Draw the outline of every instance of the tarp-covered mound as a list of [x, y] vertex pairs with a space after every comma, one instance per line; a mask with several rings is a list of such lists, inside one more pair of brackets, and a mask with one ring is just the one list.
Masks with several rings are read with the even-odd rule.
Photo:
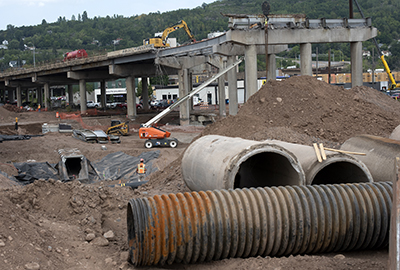
[[[109, 154], [99, 161], [93, 162], [88, 161], [89, 167], [89, 179], [82, 182], [87, 183], [94, 183], [100, 181], [118, 180], [120, 179], [130, 183], [138, 181], [138, 176], [135, 170], [142, 157], [144, 159], [146, 167], [146, 176], [157, 170], [157, 168], [152, 166], [152, 160], [158, 158], [160, 151], [156, 151], [144, 152], [137, 157], [131, 156], [121, 152], [117, 152]], [[39, 179], [50, 180], [48, 179], [61, 180], [59, 175], [58, 164], [51, 164], [47, 162], [26, 162], [22, 163], [12, 163], [18, 171], [18, 174], [12, 179], [23, 185], [29, 184]]]

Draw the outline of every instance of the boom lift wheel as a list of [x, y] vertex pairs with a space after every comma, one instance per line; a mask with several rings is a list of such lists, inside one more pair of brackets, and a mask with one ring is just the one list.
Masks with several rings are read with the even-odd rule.
[[172, 148], [176, 148], [178, 144], [179, 143], [175, 140], [171, 140], [169, 143], [169, 146]]
[[153, 147], [153, 142], [150, 140], [146, 140], [144, 145], [146, 149], [147, 148], [149, 149]]

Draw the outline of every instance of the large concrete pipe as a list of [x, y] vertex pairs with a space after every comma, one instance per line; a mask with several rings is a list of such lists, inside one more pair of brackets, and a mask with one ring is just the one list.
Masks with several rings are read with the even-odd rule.
[[396, 171], [397, 173], [395, 162], [396, 157], [400, 157], [400, 141], [369, 135], [359, 135], [361, 136], [356, 136], [349, 139], [342, 144], [341, 149], [342, 150], [358, 152], [367, 154], [365, 156], [361, 155], [357, 155], [357, 158], [363, 162], [368, 168], [372, 176], [374, 181], [393, 181], [396, 177]]
[[372, 182], [373, 178], [367, 166], [362, 162], [356, 158], [346, 154], [330, 151], [326, 151], [326, 159], [321, 162], [318, 161], [316, 156], [315, 149], [311, 146], [302, 145], [273, 140], [265, 141], [266, 142], [278, 145], [294, 154], [301, 165], [305, 174], [307, 185], [312, 184], [330, 184], [349, 183]]
[[183, 178], [190, 189], [194, 191], [220, 189], [229, 189], [233, 188], [275, 186], [294, 185], [303, 185], [305, 181], [304, 173], [295, 156], [290, 152], [280, 146], [270, 143], [213, 135], [209, 135], [200, 138], [191, 144], [187, 149], [184, 154], [181, 165]]
[[196, 263], [213, 260], [220, 260], [232, 257], [276, 256], [351, 251], [366, 249], [380, 249], [388, 245], [392, 189], [391, 182], [353, 184], [297, 186], [206, 191], [165, 195], [129, 200], [127, 212], [127, 222], [129, 253], [129, 260], [136, 266], [179, 263]]

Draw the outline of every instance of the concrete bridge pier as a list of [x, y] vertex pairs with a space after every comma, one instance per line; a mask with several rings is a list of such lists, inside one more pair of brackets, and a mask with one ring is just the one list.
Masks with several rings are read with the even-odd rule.
[[[225, 92], [225, 76], [220, 76], [222, 77], [218, 78], [218, 91], [219, 99], [218, 97], [219, 103], [219, 115], [223, 117], [226, 117], [226, 108], [225, 101], [226, 97]], [[220, 66], [219, 71], [226, 67], [226, 59], [223, 59], [221, 56], [220, 59]]]
[[257, 54], [256, 45], [249, 45], [245, 47], [245, 94], [245, 101], [247, 101], [248, 100], [250, 96], [257, 92], [257, 78], [258, 80], [257, 71]]
[[313, 76], [312, 75], [312, 48], [311, 43], [304, 43], [300, 44], [300, 63], [301, 75]]
[[25, 102], [30, 102], [29, 94], [30, 90], [27, 88], [25, 90]]
[[141, 79], [142, 83], [142, 97], [143, 109], [148, 110], [149, 108], [149, 101], [148, 84], [148, 77], [143, 76]]
[[79, 82], [80, 100], [81, 114], [86, 114], [87, 108], [86, 88], [86, 80], [82, 79], [80, 79]]
[[269, 54], [268, 57], [268, 66], [267, 77], [267, 81], [272, 79], [273, 80], [277, 79], [276, 78], [276, 55], [274, 54]]
[[[237, 72], [236, 68], [234, 68], [227, 72], [228, 87], [229, 97], [229, 114], [232, 115], [236, 115], [238, 112], [238, 105], [237, 84]], [[229, 56], [227, 59], [227, 64], [228, 66], [234, 64], [236, 57], [234, 56]]]
[[73, 86], [72, 84], [68, 84], [67, 87], [68, 98], [68, 102], [69, 106], [72, 106], [73, 104]]
[[351, 58], [351, 75], [352, 87], [361, 86], [363, 85], [362, 63], [362, 42], [360, 41], [358, 42], [351, 42], [350, 44]]
[[[191, 82], [189, 82], [189, 69], [187, 68], [183, 68], [178, 71], [179, 91], [179, 97], [183, 97], [188, 94], [188, 88]], [[183, 102], [180, 106], [180, 125], [185, 126], [189, 125], [190, 119], [189, 120], [190, 117], [189, 102]]]
[[101, 80], [100, 83], [100, 92], [101, 90], [100, 104], [104, 111], [106, 108], [106, 84], [105, 80]]
[[133, 76], [128, 76], [126, 79], [127, 100], [127, 117], [131, 119], [135, 119], [136, 115], [137, 115], [136, 110], [136, 104], [135, 87], [136, 89], [135, 77]]
[[[44, 86], [44, 100], [45, 108], [48, 110], [50, 110], [50, 87], [48, 83], [45, 83]], [[85, 104], [86, 106], [86, 103]]]
[[22, 105], [22, 89], [20, 85], [19, 84], [16, 88], [16, 93], [17, 103], [17, 107], [21, 107]]
[[37, 103], [43, 107], [43, 92], [42, 87], [38, 87], [37, 90]]

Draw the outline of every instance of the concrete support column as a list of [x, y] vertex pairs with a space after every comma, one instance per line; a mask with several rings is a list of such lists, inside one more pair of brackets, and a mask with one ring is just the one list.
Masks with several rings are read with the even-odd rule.
[[258, 90], [257, 87], [257, 78], [258, 80], [257, 71], [257, 54], [256, 47], [255, 45], [245, 46], [245, 85], [246, 95], [245, 100], [247, 101], [251, 95], [253, 95]]
[[[189, 74], [188, 69], [182, 69], [178, 71], [179, 89], [179, 97], [181, 98], [188, 94], [187, 85], [188, 87], [188, 76]], [[185, 126], [189, 125], [189, 119], [190, 115], [189, 108], [189, 102], [187, 101], [180, 105], [180, 124], [181, 126]]]
[[69, 84], [67, 85], [68, 101], [69, 106], [72, 106], [73, 104], [73, 85]]
[[[219, 109], [219, 115], [225, 117], [226, 115], [226, 108], [225, 101], [226, 97], [225, 92], [225, 76], [220, 76], [222, 77], [218, 78], [218, 91]], [[223, 61], [221, 57], [220, 60], [220, 66], [219, 71], [226, 67], [226, 61]]]
[[4, 87], [0, 89], [0, 102], [4, 104], [5, 104], [5, 87]]
[[79, 82], [80, 100], [81, 114], [86, 114], [87, 108], [86, 88], [86, 81], [84, 79], [80, 79]]
[[29, 89], [25, 89], [25, 102], [29, 102], [30, 101], [29, 96]]
[[312, 76], [312, 48], [311, 43], [302, 43], [304, 44], [300, 44], [300, 63], [301, 75], [305, 75]]
[[362, 63], [362, 42], [352, 42], [351, 44], [350, 42], [351, 58], [351, 75], [352, 87], [358, 86], [362, 86], [363, 84]]
[[17, 106], [18, 107], [22, 106], [22, 101], [21, 86], [17, 86], [16, 88], [16, 92]]
[[[237, 72], [236, 68], [234, 68], [227, 72], [228, 81], [229, 101], [229, 114], [232, 115], [236, 115], [238, 112], [238, 103], [237, 82]], [[229, 56], [227, 60], [227, 64], [228, 66], [233, 64], [235, 60], [235, 56]]]
[[43, 88], [39, 87], [37, 89], [37, 102], [39, 106], [40, 104], [42, 108], [43, 106], [43, 94], [42, 89]]
[[50, 108], [50, 87], [48, 83], [45, 83], [44, 86], [44, 101], [45, 107], [48, 111]]
[[16, 97], [15, 91], [16, 91], [14, 88], [12, 89], [9, 88], [9, 97], [10, 103], [13, 103], [15, 101]]
[[274, 54], [270, 54], [268, 57], [268, 68], [267, 81], [270, 80], [275, 80], [276, 78], [276, 55]]
[[[188, 80], [189, 83], [188, 88], [188, 93], [192, 92], [193, 90], [193, 73], [191, 72], [189, 72], [188, 77], [189, 75]], [[192, 98], [188, 100], [189, 111], [193, 109], [193, 98]]]
[[104, 80], [103, 79], [100, 83], [100, 87], [101, 93], [100, 104], [101, 106], [105, 111], [106, 107], [106, 84]]
[[130, 76], [126, 78], [127, 99], [127, 117], [131, 119], [134, 119], [136, 116], [136, 100], [135, 89], [136, 87], [135, 82], [135, 78], [136, 77]]
[[147, 110], [149, 109], [149, 105], [148, 88], [148, 78], [146, 77], [142, 77], [142, 97], [143, 109]]

